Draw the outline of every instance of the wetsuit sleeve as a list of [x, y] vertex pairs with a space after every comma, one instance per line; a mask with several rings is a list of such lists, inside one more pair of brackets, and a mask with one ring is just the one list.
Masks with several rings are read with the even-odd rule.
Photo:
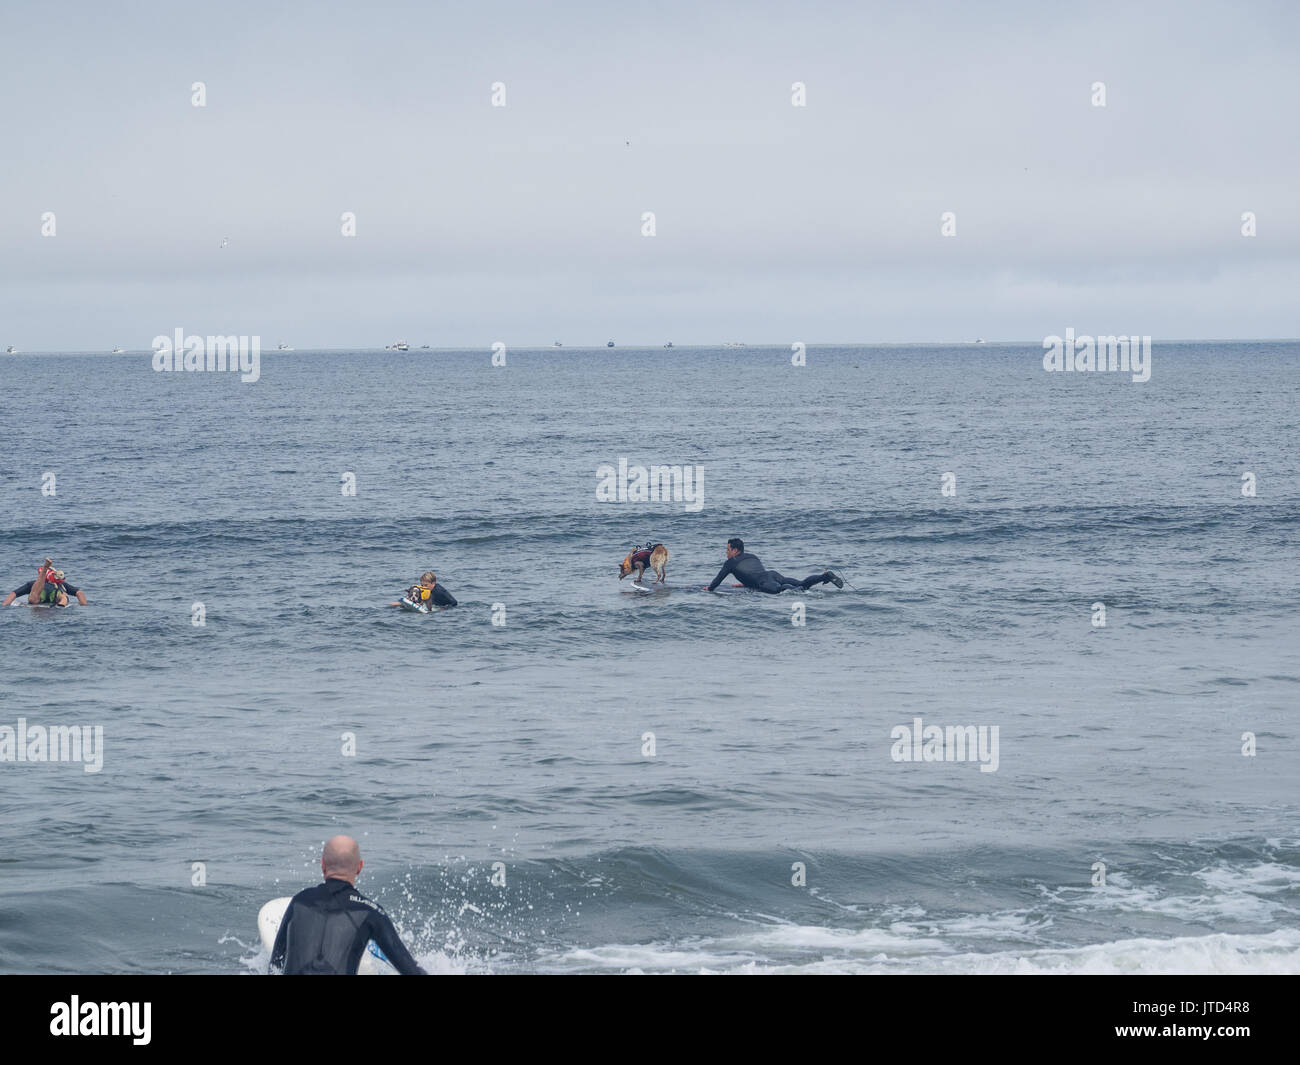
[[427, 975], [403, 945], [390, 919], [381, 912], [372, 912], [369, 917], [370, 935], [392, 965], [403, 975]]
[[717, 575], [708, 587], [709, 592], [715, 590], [729, 574], [733, 572], [735, 559], [728, 558]]
[[13, 594], [17, 597], [25, 596], [29, 594], [34, 582], [35, 581], [29, 581], [24, 585], [14, 590]]
[[434, 588], [433, 598], [435, 605], [453, 607], [458, 605], [458, 601], [447, 591], [443, 585], [437, 584]]
[[273, 947], [270, 962], [270, 971], [282, 970], [284, 968], [287, 942], [287, 929], [293, 906], [292, 901], [286, 909], [285, 914], [281, 921]]
[[72, 585], [65, 581], [63, 587], [67, 594], [74, 597], [80, 593], [80, 588]]

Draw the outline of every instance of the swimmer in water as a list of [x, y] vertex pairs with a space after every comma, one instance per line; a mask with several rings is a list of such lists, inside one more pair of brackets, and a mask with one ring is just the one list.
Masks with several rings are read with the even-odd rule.
[[[448, 592], [444, 586], [438, 585], [436, 575], [430, 571], [426, 571], [421, 577], [418, 584], [411, 587], [406, 594], [408, 598], [417, 603], [431, 608], [435, 606], [442, 607], [455, 607], [459, 602]], [[401, 606], [400, 602], [394, 601], [389, 606]]]
[[801, 580], [783, 576], [779, 572], [766, 570], [758, 558], [744, 550], [744, 542], [739, 538], [731, 538], [726, 545], [726, 561], [713, 581], [705, 589], [713, 592], [729, 574], [746, 587], [770, 594], [777, 594], [790, 589], [806, 590], [812, 586], [830, 583], [842, 589], [844, 581], [829, 569]]
[[19, 587], [7, 595], [0, 606], [8, 606], [21, 596], [27, 596], [29, 605], [44, 605], [69, 606], [70, 598], [74, 597], [80, 605], [88, 605], [84, 591], [68, 583], [64, 572], [53, 567], [52, 559], [46, 557], [37, 570], [37, 578]]

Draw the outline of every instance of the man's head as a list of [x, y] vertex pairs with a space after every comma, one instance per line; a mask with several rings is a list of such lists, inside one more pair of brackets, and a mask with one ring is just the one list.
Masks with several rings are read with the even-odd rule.
[[726, 554], [728, 558], [734, 557], [744, 552], [744, 544], [742, 539], [738, 537], [734, 537], [729, 539], [727, 543]]
[[421, 586], [427, 588], [431, 588], [435, 586], [436, 582], [436, 577], [434, 573], [430, 571], [427, 571], [421, 575], [420, 582]]
[[340, 879], [352, 884], [361, 872], [364, 863], [360, 855], [359, 848], [355, 840], [345, 835], [339, 835], [332, 838], [325, 844], [321, 861], [322, 873], [326, 879]]

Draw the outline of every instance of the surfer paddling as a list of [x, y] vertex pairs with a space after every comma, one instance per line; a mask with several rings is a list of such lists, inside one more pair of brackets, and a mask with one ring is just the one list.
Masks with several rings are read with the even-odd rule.
[[705, 589], [713, 592], [729, 574], [744, 586], [770, 594], [778, 594], [788, 589], [806, 590], [815, 585], [830, 583], [842, 589], [844, 582], [838, 575], [829, 570], [798, 580], [782, 575], [778, 572], [765, 569], [757, 557], [745, 551], [743, 540], [739, 538], [730, 538], [725, 549], [727, 559], [713, 581]]
[[84, 591], [68, 582], [63, 571], [54, 568], [52, 560], [47, 556], [37, 570], [36, 579], [21, 586], [7, 595], [0, 606], [8, 606], [21, 596], [27, 596], [29, 605], [41, 605], [68, 606], [71, 597], [75, 597], [80, 605], [88, 605]]
[[373, 939], [390, 963], [403, 975], [426, 975], [406, 949], [385, 911], [355, 888], [354, 883], [364, 866], [356, 840], [341, 834], [326, 842], [321, 861], [324, 883], [300, 892], [292, 898], [278, 929], [270, 961], [271, 971], [282, 969], [286, 975], [355, 975], [368, 943]]
[[[442, 586], [438, 585], [436, 575], [430, 571], [426, 571], [420, 578], [419, 582], [407, 590], [406, 597], [412, 603], [430, 608], [434, 606], [451, 607], [458, 605], [458, 601]], [[401, 606], [400, 602], [394, 601], [389, 606]]]

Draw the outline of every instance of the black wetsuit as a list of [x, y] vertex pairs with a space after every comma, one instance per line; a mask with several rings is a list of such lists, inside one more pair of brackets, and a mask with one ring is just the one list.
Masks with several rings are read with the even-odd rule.
[[[46, 581], [43, 587], [41, 601], [46, 603], [53, 602], [54, 598], [58, 591], [63, 591], [67, 593], [70, 599], [79, 595], [80, 589], [65, 581], [61, 585]], [[31, 581], [13, 591], [16, 597], [28, 596], [35, 582]]]
[[830, 582], [830, 576], [825, 572], [810, 576], [801, 581], [784, 576], [775, 571], [765, 570], [760, 560], [749, 552], [742, 553], [726, 560], [721, 569], [708, 588], [712, 592], [729, 575], [734, 576], [743, 586], [771, 594], [776, 594], [791, 588], [805, 590], [815, 585]]
[[425, 974], [403, 945], [390, 919], [381, 908], [346, 881], [332, 877], [321, 884], [305, 890], [293, 897], [278, 930], [270, 962], [272, 969], [283, 968], [286, 975], [316, 974], [327, 975], [355, 974], [368, 942], [374, 940], [392, 965], [403, 975]]

